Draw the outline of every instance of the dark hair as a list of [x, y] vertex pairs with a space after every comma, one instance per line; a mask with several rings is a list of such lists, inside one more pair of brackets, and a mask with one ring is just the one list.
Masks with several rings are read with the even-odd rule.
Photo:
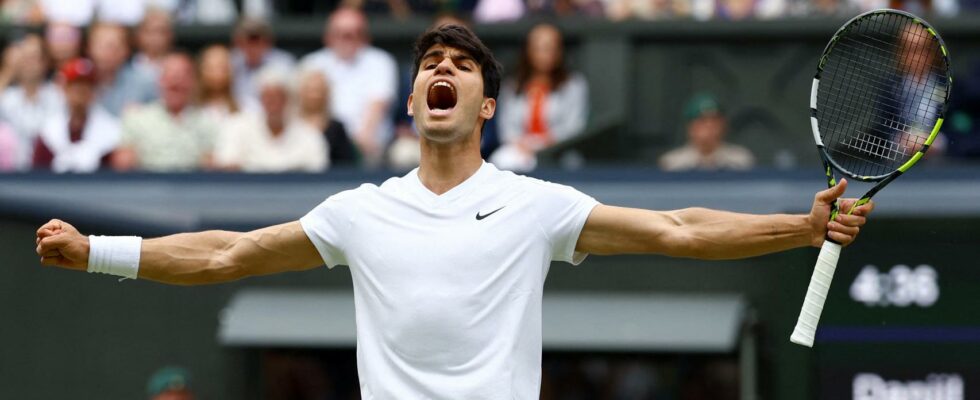
[[[524, 43], [518, 65], [517, 70], [516, 92], [520, 93], [524, 92], [525, 88], [533, 73], [529, 54], [531, 34], [528, 34]], [[566, 65], [563, 40], [558, 43], [562, 46], [560, 58], [556, 64], [555, 68], [549, 72], [552, 89], [558, 88], [569, 79], [570, 73]], [[535, 26], [530, 32], [533, 32], [536, 28], [547, 26], [561, 33], [556, 26], [547, 23], [543, 23]]]
[[502, 67], [494, 57], [492, 53], [472, 31], [464, 26], [448, 24], [433, 28], [427, 31], [418, 38], [415, 44], [413, 52], [412, 81], [413, 87], [422, 58], [427, 50], [435, 45], [443, 45], [464, 51], [480, 65], [484, 87], [484, 97], [497, 99], [499, 91]]

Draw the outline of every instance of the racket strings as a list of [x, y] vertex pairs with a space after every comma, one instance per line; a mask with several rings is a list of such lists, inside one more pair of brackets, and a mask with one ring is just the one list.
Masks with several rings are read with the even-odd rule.
[[840, 34], [823, 68], [817, 106], [821, 137], [826, 147], [840, 166], [855, 175], [880, 176], [895, 170], [922, 148], [943, 108], [948, 90], [948, 78], [939, 42], [924, 26], [903, 15], [893, 14], [872, 15], [854, 22]]

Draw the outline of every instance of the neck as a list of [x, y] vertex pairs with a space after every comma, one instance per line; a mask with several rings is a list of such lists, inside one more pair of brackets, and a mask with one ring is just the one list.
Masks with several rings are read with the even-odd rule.
[[109, 84], [113, 83], [117, 75], [118, 69], [102, 68], [104, 69], [98, 69], [97, 72], [99, 81], [105, 84]]
[[86, 117], [88, 110], [88, 106], [70, 106], [69, 109], [69, 116], [70, 120], [74, 120], [83, 119]]
[[321, 129], [325, 129], [327, 121], [325, 112], [321, 111], [305, 111], [301, 113], [301, 118], [308, 123], [312, 125]]
[[269, 129], [273, 136], [277, 137], [284, 132], [284, 122], [283, 118], [279, 117], [275, 117], [269, 118], [268, 117], [266, 122]]
[[20, 84], [24, 91], [27, 97], [33, 99], [40, 89], [41, 81], [31, 79], [27, 79], [20, 82]]
[[458, 142], [440, 143], [421, 137], [421, 159], [418, 174], [420, 180], [425, 187], [435, 194], [440, 195], [458, 185], [474, 174], [482, 164], [482, 159], [480, 153], [480, 136], [478, 132]]

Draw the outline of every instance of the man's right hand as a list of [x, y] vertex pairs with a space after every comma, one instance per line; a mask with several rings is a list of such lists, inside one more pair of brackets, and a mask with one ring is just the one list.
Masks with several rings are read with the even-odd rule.
[[73, 226], [56, 218], [38, 228], [36, 242], [37, 246], [36, 251], [41, 258], [41, 265], [54, 266], [83, 271], [87, 270], [89, 254], [89, 238], [83, 235]]

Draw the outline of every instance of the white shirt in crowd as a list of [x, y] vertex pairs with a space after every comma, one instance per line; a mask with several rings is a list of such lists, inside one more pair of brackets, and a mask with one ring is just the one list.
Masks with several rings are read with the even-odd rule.
[[63, 97], [59, 89], [53, 83], [45, 83], [40, 89], [33, 100], [28, 98], [23, 88], [17, 86], [9, 87], [0, 94], [0, 118], [7, 122], [18, 138], [18, 150], [15, 160], [15, 169], [20, 170], [30, 169], [33, 156], [34, 141], [40, 133], [50, 113], [54, 113], [63, 106]]
[[131, 26], [138, 24], [142, 19], [145, 7], [145, 1], [135, 0], [120, 1], [116, 0], [39, 0], [47, 20], [52, 21], [67, 22], [77, 26], [85, 26], [96, 20], [121, 24]]
[[262, 115], [244, 112], [231, 117], [219, 132], [214, 155], [216, 163], [220, 166], [236, 166], [247, 172], [273, 172], [296, 171], [316, 172], [325, 170], [328, 166], [328, 150], [326, 140], [323, 134], [305, 122], [295, 121], [288, 124], [281, 135], [275, 138], [270, 131]]
[[542, 288], [552, 260], [579, 264], [587, 255], [574, 252], [578, 236], [597, 201], [573, 188], [498, 170], [486, 162], [472, 177], [440, 196], [430, 192], [419, 180], [417, 169], [400, 178], [391, 178], [379, 186], [368, 184], [332, 196], [299, 220], [327, 266], [349, 265], [353, 279], [356, 313], [357, 357], [362, 399], [537, 399], [540, 391], [542, 339]]
[[[351, 61], [342, 60], [330, 49], [321, 49], [304, 57], [301, 61], [301, 68], [313, 68], [325, 73], [331, 88], [331, 97], [332, 113], [335, 118], [344, 124], [351, 136], [362, 130], [366, 112], [372, 102], [381, 101], [393, 103], [397, 92], [397, 68], [394, 58], [383, 50], [369, 46], [361, 49]], [[387, 143], [393, 133], [393, 124], [386, 114], [381, 120], [375, 133], [379, 143]]]
[[84, 173], [96, 171], [100, 167], [101, 159], [116, 148], [121, 138], [121, 126], [118, 120], [102, 107], [97, 104], [90, 108], [81, 140], [74, 143], [70, 142], [69, 123], [69, 116], [63, 107], [49, 115], [41, 132], [41, 138], [44, 144], [54, 155], [51, 166], [52, 171], [61, 173], [66, 172]]

